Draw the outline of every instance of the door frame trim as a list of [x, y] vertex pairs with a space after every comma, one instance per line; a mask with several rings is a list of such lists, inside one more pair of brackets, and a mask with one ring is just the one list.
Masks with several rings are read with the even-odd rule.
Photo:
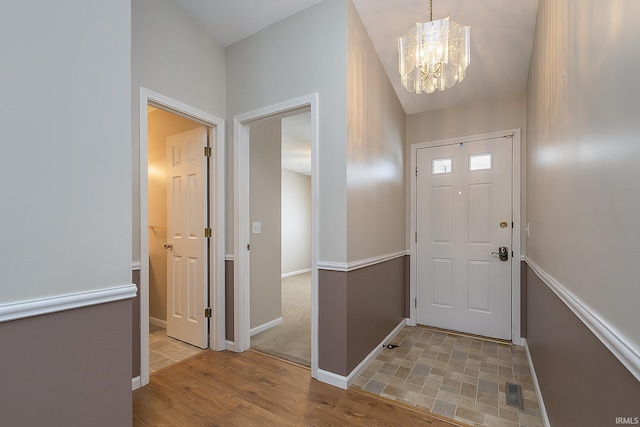
[[318, 368], [318, 264], [319, 242], [319, 131], [318, 93], [304, 96], [235, 116], [234, 121], [234, 285], [234, 350], [239, 353], [250, 349], [250, 297], [249, 252], [246, 248], [250, 241], [249, 216], [249, 126], [253, 123], [271, 118], [289, 116], [302, 111], [310, 110], [311, 120], [312, 204], [311, 283], [311, 373], [313, 378], [317, 378]]
[[512, 207], [514, 227], [513, 227], [511, 247], [513, 252], [511, 259], [511, 282], [512, 286], [511, 299], [512, 310], [511, 319], [511, 341], [517, 345], [523, 345], [521, 334], [521, 286], [520, 282], [521, 234], [521, 173], [522, 165], [521, 128], [508, 130], [419, 143], [411, 145], [410, 220], [410, 302], [410, 317], [407, 323], [414, 327], [417, 323], [417, 309], [414, 302], [417, 296], [417, 247], [414, 237], [417, 229], [416, 206], [416, 177], [414, 172], [417, 166], [417, 150], [427, 148], [494, 139], [512, 137]]
[[141, 327], [140, 340], [141, 362], [141, 376], [140, 387], [149, 383], [149, 329], [143, 326], [149, 322], [149, 266], [148, 227], [148, 117], [147, 105], [151, 105], [201, 123], [209, 129], [211, 138], [210, 144], [213, 148], [213, 156], [215, 163], [215, 173], [210, 174], [208, 186], [210, 199], [215, 207], [208, 212], [209, 222], [214, 230], [209, 253], [209, 274], [210, 280], [208, 292], [209, 298], [214, 315], [209, 321], [210, 339], [209, 347], [214, 350], [222, 350], [226, 348], [225, 333], [225, 299], [224, 295], [225, 235], [225, 139], [224, 120], [220, 118], [171, 98], [145, 88], [141, 86], [139, 98], [139, 155], [139, 169], [140, 253], [140, 315]]

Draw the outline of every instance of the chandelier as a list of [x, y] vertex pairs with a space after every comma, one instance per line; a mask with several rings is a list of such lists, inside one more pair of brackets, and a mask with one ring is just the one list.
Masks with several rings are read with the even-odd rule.
[[466, 75], [466, 69], [470, 61], [470, 26], [461, 26], [448, 18], [433, 21], [433, 0], [430, 0], [430, 21], [423, 23], [418, 22], [414, 28], [398, 39], [399, 70], [402, 85], [408, 90], [417, 94], [425, 93], [433, 93], [436, 89], [442, 91], [463, 80]]

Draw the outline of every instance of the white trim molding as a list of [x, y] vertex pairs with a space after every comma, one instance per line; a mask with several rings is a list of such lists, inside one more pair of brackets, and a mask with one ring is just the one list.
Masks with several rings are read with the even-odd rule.
[[136, 261], [132, 262], [132, 269], [133, 271], [142, 269], [141, 268], [141, 262], [139, 261]]
[[127, 284], [127, 285], [97, 290], [85, 291], [69, 294], [23, 301], [14, 302], [0, 305], [0, 322], [4, 322], [42, 315], [95, 305], [108, 303], [127, 299], [131, 299], [135, 297], [137, 293], [137, 288], [135, 284]]
[[234, 352], [236, 351], [235, 346], [235, 342], [227, 340], [226, 341], [226, 350]]
[[539, 406], [543, 422], [545, 427], [550, 427], [550, 423], [546, 409], [534, 366], [526, 339], [522, 338], [523, 345], [524, 345], [530, 369], [535, 392]]
[[225, 261], [232, 261], [233, 263], [234, 259], [234, 255], [232, 254], [226, 254], [225, 257]]
[[[150, 105], [199, 122], [208, 128], [210, 138], [209, 144], [213, 151], [211, 164], [214, 168], [208, 179], [208, 191], [212, 207], [208, 210], [208, 221], [213, 230], [213, 235], [208, 252], [210, 281], [206, 290], [214, 315], [209, 321], [210, 333], [210, 348], [217, 350], [225, 350], [225, 270], [224, 266], [225, 250], [225, 167], [225, 129], [224, 120], [209, 113], [190, 106], [180, 101], [140, 86], [139, 97], [139, 171], [140, 247], [140, 325], [145, 325], [149, 317], [149, 279], [148, 214], [148, 184], [147, 180], [148, 170], [148, 106]], [[141, 386], [149, 384], [149, 339], [148, 328], [142, 326], [140, 335], [141, 357]]]
[[279, 325], [283, 323], [283, 319], [284, 318], [280, 317], [278, 318], [263, 324], [251, 329], [250, 332], [250, 336], [253, 336], [268, 330]]
[[249, 215], [249, 143], [249, 129], [251, 124], [261, 120], [286, 117], [309, 110], [311, 118], [311, 260], [311, 374], [314, 379], [317, 375], [318, 363], [318, 273], [317, 264], [319, 249], [319, 217], [320, 213], [319, 204], [319, 94], [310, 94], [234, 116], [233, 120], [234, 128], [233, 136], [234, 158], [233, 178], [234, 230], [234, 333], [235, 351], [241, 352], [250, 349], [250, 279], [249, 275], [250, 257], [248, 246], [250, 242]]
[[367, 368], [378, 356], [383, 350], [385, 345], [392, 341], [395, 337], [404, 327], [407, 323], [407, 319], [403, 319], [397, 327], [387, 335], [381, 343], [375, 347], [367, 357], [346, 377], [327, 371], [319, 369], [317, 379], [322, 382], [344, 389], [348, 389]]
[[132, 391], [137, 389], [141, 387], [141, 378], [142, 377], [138, 376], [134, 378], [132, 378]]
[[[521, 256], [521, 156], [522, 150], [521, 129], [516, 129], [466, 136], [420, 143], [411, 144], [411, 161], [410, 170], [415, 170], [417, 166], [417, 151], [421, 149], [494, 139], [511, 138], [512, 144], [512, 219], [513, 225], [511, 241], [511, 249], [513, 253], [511, 260], [511, 340], [513, 344], [521, 345], [521, 289], [520, 276], [521, 266], [518, 261]], [[411, 238], [410, 243], [410, 301], [415, 301], [418, 295], [417, 270], [418, 261], [416, 256], [417, 246], [415, 239]], [[411, 174], [410, 183], [410, 235], [413, 236], [417, 230], [417, 210], [416, 199], [417, 183], [415, 174]], [[417, 323], [417, 310], [416, 305], [410, 304], [410, 317], [406, 323], [414, 327]]]
[[546, 272], [531, 259], [525, 255], [525, 262], [533, 271], [569, 308], [619, 360], [634, 376], [640, 382], [640, 353], [637, 349], [630, 345], [623, 335], [610, 324], [553, 277]]
[[392, 253], [347, 263], [343, 263], [326, 261], [318, 261], [318, 269], [347, 272], [371, 266], [402, 257], [408, 255], [407, 250]]

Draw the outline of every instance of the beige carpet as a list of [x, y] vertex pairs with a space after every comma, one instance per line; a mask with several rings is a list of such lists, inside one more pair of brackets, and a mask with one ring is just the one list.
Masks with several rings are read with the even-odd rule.
[[251, 338], [251, 348], [274, 356], [310, 367], [311, 351], [311, 273], [305, 273], [282, 279], [282, 311], [283, 323]]

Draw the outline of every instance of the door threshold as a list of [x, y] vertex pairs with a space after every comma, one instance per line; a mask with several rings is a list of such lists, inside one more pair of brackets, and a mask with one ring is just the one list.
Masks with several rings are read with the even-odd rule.
[[393, 400], [387, 397], [383, 396], [361, 389], [353, 387], [349, 387], [349, 391], [362, 394], [369, 397], [380, 400], [390, 405], [397, 406], [406, 409], [411, 410], [423, 415], [426, 415], [440, 421], [448, 423], [456, 427], [472, 427], [471, 425], [430, 411], [419, 406], [414, 406], [398, 400]]
[[415, 326], [418, 327], [449, 334], [459, 336], [472, 338], [479, 339], [485, 341], [494, 342], [500, 344], [512, 346], [513, 345], [512, 341], [508, 340], [490, 337], [474, 334], [452, 330], [426, 325], [421, 325], [419, 324]]
[[282, 357], [278, 356], [262, 351], [255, 349], [250, 348], [248, 351], [258, 353], [261, 355], [274, 359], [278, 360], [282, 362], [290, 364], [310, 371], [311, 370], [310, 366], [304, 365], [300, 363], [286, 359]]

